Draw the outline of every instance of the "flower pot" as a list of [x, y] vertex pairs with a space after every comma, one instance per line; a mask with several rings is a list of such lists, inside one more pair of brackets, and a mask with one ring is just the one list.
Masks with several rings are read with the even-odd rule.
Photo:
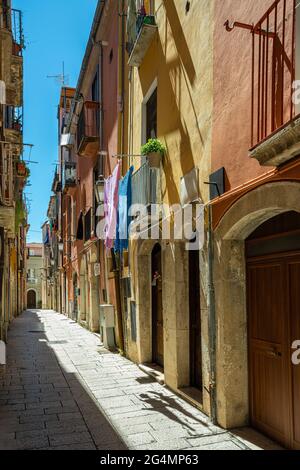
[[21, 177], [26, 177], [26, 167], [24, 163], [22, 162], [18, 162], [17, 165], [17, 175]]
[[13, 125], [13, 130], [17, 131], [18, 132], [22, 131], [21, 130], [21, 124], [17, 122], [14, 122]]
[[160, 152], [152, 152], [147, 155], [147, 158], [149, 165], [150, 168], [155, 168], [159, 169], [160, 167], [161, 162], [162, 158], [162, 153]]

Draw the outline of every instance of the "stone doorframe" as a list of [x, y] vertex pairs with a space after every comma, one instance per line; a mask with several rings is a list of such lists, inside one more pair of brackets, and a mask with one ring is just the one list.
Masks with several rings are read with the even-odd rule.
[[300, 183], [288, 181], [283, 181], [264, 185], [246, 194], [231, 207], [221, 220], [214, 234], [214, 275], [217, 331], [216, 346], [217, 368], [216, 372], [217, 394], [217, 413], [218, 423], [225, 428], [230, 428], [247, 425], [249, 421], [248, 376], [248, 349], [247, 326], [246, 283], [245, 241], [254, 230], [269, 219], [281, 213], [292, 211], [300, 212]]
[[189, 306], [188, 283], [188, 253], [185, 249], [185, 242], [168, 242], [160, 240], [138, 240], [139, 245], [136, 258], [136, 272], [137, 276], [136, 283], [137, 331], [137, 342], [138, 362], [143, 363], [152, 363], [152, 309], [151, 300], [152, 294], [151, 261], [152, 250], [156, 244], [160, 243], [162, 250], [162, 276], [164, 328], [164, 371], [166, 384], [175, 389], [189, 385]]

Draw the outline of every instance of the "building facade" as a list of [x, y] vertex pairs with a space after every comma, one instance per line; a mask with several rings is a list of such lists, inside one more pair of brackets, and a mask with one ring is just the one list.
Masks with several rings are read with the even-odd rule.
[[298, 134], [298, 121], [299, 105], [296, 100], [295, 80], [299, 79], [299, 9], [294, 1], [270, 1], [239, 3], [229, 0], [225, 2], [215, 2], [214, 61], [214, 100], [212, 154], [212, 172], [222, 174], [224, 194], [212, 202], [212, 219], [214, 235], [213, 277], [215, 290], [216, 344], [216, 388], [218, 422], [225, 427], [241, 426], [249, 423], [289, 448], [300, 449], [300, 417], [297, 399], [300, 381], [299, 368], [292, 363], [293, 342], [300, 336], [298, 307], [299, 299], [297, 286], [300, 272], [299, 253], [299, 187], [300, 169]]
[[22, 52], [23, 46], [22, 19], [21, 12], [12, 8], [10, 0], [1, 0], [0, 5], [0, 166], [1, 170], [0, 181], [0, 243], [1, 247], [0, 262], [0, 338], [5, 340], [10, 321], [24, 309], [26, 304], [26, 249], [27, 215], [23, 191], [27, 179], [29, 175], [29, 171], [22, 159], [23, 147], [22, 132], [23, 118], [23, 65]]
[[26, 245], [27, 251], [27, 309], [42, 309], [42, 289], [43, 259], [42, 255], [43, 245], [36, 243], [32, 243]]
[[[57, 308], [93, 331], [104, 333], [103, 313], [113, 308], [115, 340], [121, 351], [198, 407], [225, 429], [251, 425], [289, 448], [300, 448], [299, 409], [297, 399], [300, 381], [299, 370], [292, 362], [293, 343], [299, 338], [299, 211], [299, 104], [297, 100], [297, 81], [300, 77], [299, 45], [300, 17], [293, 0], [236, 2], [232, 0], [156, 1], [99, 2], [76, 90], [63, 89], [60, 102], [60, 165], [54, 178], [55, 216], [48, 215], [51, 234], [54, 227], [57, 264], [49, 258], [51, 289], [51, 308]], [[131, 216], [138, 229], [130, 234], [125, 250], [108, 249], [98, 235], [96, 225], [104, 218], [96, 210], [104, 204], [103, 191], [118, 165], [124, 182], [131, 170], [132, 202], [147, 210]], [[141, 147], [150, 139], [158, 139], [166, 150], [156, 163], [142, 154]], [[193, 237], [186, 229], [180, 238], [174, 234], [175, 220], [185, 222], [185, 209], [191, 207]], [[153, 233], [149, 209], [154, 203], [160, 206]], [[170, 236], [163, 236], [166, 222], [170, 230]], [[63, 98], [71, 94], [69, 104]]]
[[[172, 225], [169, 208], [176, 205], [179, 217], [183, 216], [184, 205], [208, 202], [209, 189], [206, 184], [210, 170], [211, 140], [213, 98], [212, 91], [213, 65], [213, 1], [195, 2], [188, 7], [186, 1], [168, 2], [144, 2], [144, 11], [135, 2], [129, 2], [128, 17], [135, 20], [127, 22], [129, 79], [129, 95], [128, 154], [132, 155], [128, 164], [134, 164], [132, 187], [134, 203], [146, 205], [164, 203], [165, 207], [159, 217], [159, 226], [167, 219]], [[160, 230], [156, 237], [144, 240], [144, 233], [131, 240], [129, 254], [130, 263], [129, 278], [131, 285], [131, 296], [126, 300], [128, 313], [126, 327], [127, 355], [137, 363], [159, 365], [166, 384], [209, 413], [210, 407], [209, 393], [210, 383], [208, 353], [209, 348], [208, 339], [206, 291], [206, 279], [200, 275], [200, 250], [187, 251], [187, 239], [163, 238]], [[153, 170], [144, 157], [133, 157], [141, 154], [141, 145], [156, 137], [164, 144], [166, 151], [158, 168]], [[145, 22], [145, 17], [153, 18], [152, 25]], [[150, 190], [144, 192], [144, 181], [148, 183]]]
[[127, 137], [125, 130], [125, 106], [123, 102], [125, 76], [121, 65], [124, 61], [125, 53], [125, 43], [122, 39], [125, 34], [125, 19], [119, 15], [120, 2], [106, 1], [98, 4], [83, 63], [76, 89], [62, 88], [58, 112], [59, 126], [59, 164], [54, 178], [53, 189], [56, 210], [48, 213], [50, 235], [45, 238], [45, 258], [49, 257], [47, 246], [56, 244], [58, 256], [58, 264], [53, 259], [52, 274], [52, 283], [59, 285], [54, 288], [52, 307], [56, 304], [58, 311], [66, 314], [94, 332], [100, 332], [100, 305], [110, 305], [114, 312], [115, 322], [115, 331], [114, 342], [123, 350], [123, 337], [122, 314], [119, 292], [119, 271], [115, 263], [114, 251], [108, 252], [104, 247], [104, 242], [96, 237], [96, 229], [99, 218], [96, 213], [98, 205], [97, 200], [99, 187], [112, 172], [118, 163], [114, 155], [124, 152], [124, 147]]

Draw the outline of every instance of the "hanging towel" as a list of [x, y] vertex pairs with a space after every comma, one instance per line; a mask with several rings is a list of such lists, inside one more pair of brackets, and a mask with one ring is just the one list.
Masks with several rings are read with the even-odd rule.
[[122, 252], [128, 249], [129, 227], [131, 221], [131, 217], [129, 215], [129, 210], [131, 206], [132, 202], [132, 174], [135, 168], [132, 166], [127, 173], [119, 185], [119, 200], [118, 209], [117, 232], [117, 237], [115, 243], [115, 251]]
[[104, 196], [105, 216], [105, 245], [107, 249], [112, 249], [114, 245], [114, 241], [116, 237], [117, 215], [118, 201], [118, 197], [119, 183], [121, 175], [121, 165], [119, 161], [112, 174], [105, 182]]

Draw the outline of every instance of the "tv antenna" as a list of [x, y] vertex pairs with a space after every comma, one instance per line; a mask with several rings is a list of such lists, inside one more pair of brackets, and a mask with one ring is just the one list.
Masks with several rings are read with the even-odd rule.
[[65, 65], [63, 61], [62, 64], [62, 73], [57, 75], [47, 75], [47, 78], [51, 78], [55, 79], [58, 84], [62, 87], [64, 87], [68, 85], [69, 79], [69, 75], [66, 75], [65, 72]]

